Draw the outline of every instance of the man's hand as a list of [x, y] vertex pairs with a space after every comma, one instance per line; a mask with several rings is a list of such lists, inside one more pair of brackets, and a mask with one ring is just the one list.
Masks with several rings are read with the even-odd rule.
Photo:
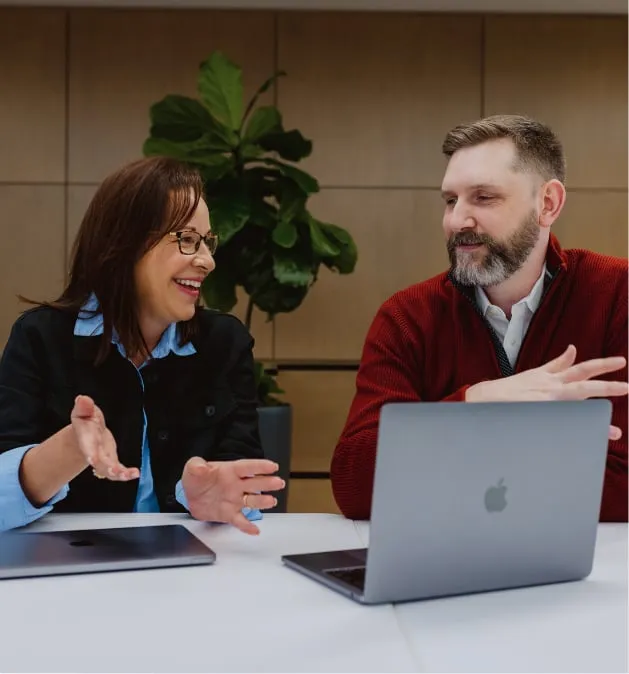
[[286, 485], [282, 479], [271, 474], [278, 470], [278, 465], [272, 461], [261, 459], [248, 459], [220, 462], [208, 462], [199, 457], [193, 457], [187, 461], [183, 471], [182, 482], [190, 513], [196, 520], [231, 523], [245, 533], [257, 535], [260, 530], [241, 513], [243, 507], [262, 509], [273, 507], [277, 501], [273, 496], [259, 492], [276, 491], [281, 489]]
[[[466, 393], [466, 402], [515, 401], [571, 400], [582, 400], [590, 398], [604, 398], [627, 395], [629, 391], [628, 382], [592, 379], [601, 375], [620, 370], [626, 366], [625, 357], [611, 357], [588, 360], [575, 365], [576, 348], [571, 344], [563, 354], [546, 364], [503, 379], [481, 382], [469, 388]], [[609, 440], [619, 440], [622, 434], [621, 428], [610, 426]]]
[[74, 407], [71, 413], [71, 422], [79, 450], [93, 470], [97, 477], [118, 481], [126, 481], [139, 478], [139, 470], [135, 468], [127, 468], [118, 461], [116, 443], [110, 431], [106, 426], [103, 413], [89, 396], [79, 395], [75, 400]]

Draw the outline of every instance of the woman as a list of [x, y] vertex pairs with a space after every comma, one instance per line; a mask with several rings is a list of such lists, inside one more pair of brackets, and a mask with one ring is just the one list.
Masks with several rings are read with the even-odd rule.
[[136, 161], [111, 174], [98, 189], [84, 217], [74, 245], [69, 282], [59, 298], [26, 311], [14, 325], [0, 363], [0, 530], [23, 526], [53, 509], [57, 512], [187, 512], [197, 519], [231, 523], [250, 535], [260, 532], [251, 521], [277, 501], [264, 492], [282, 489], [285, 483], [274, 474], [278, 464], [263, 459], [259, 436], [251, 336], [236, 318], [199, 307], [200, 284], [213, 269], [217, 238], [212, 232], [199, 173], [171, 159], [152, 158]]

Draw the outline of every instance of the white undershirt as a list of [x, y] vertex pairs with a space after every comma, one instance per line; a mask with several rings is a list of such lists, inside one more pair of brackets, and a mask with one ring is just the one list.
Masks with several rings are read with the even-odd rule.
[[504, 348], [512, 367], [515, 365], [521, 346], [532, 318], [540, 303], [543, 292], [546, 269], [545, 264], [542, 272], [528, 295], [513, 305], [511, 311], [511, 319], [509, 320], [501, 308], [492, 304], [483, 289], [478, 285], [475, 289], [477, 303], [482, 313], [502, 340]]

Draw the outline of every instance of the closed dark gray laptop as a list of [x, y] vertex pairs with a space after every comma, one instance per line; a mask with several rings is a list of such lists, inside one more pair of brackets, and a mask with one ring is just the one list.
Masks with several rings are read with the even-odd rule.
[[282, 556], [283, 563], [363, 603], [395, 602], [576, 580], [586, 577], [592, 569], [606, 461], [612, 403], [604, 399], [573, 402], [470, 403], [397, 403], [385, 405], [381, 413], [368, 549]]
[[0, 579], [138, 569], [206, 564], [212, 564], [216, 558], [214, 552], [182, 525], [161, 525], [120, 528], [49, 532], [35, 532], [19, 531], [0, 534]]

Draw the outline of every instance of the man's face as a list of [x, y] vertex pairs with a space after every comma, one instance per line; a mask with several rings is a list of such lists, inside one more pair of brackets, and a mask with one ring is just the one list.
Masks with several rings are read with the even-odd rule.
[[457, 151], [450, 159], [442, 184], [442, 192], [445, 203], [443, 225], [453, 275], [461, 284], [488, 287], [503, 282], [522, 267], [539, 239], [540, 229], [538, 222], [536, 194], [538, 185], [534, 174], [514, 169], [516, 159], [515, 148], [509, 139], [500, 139]]

